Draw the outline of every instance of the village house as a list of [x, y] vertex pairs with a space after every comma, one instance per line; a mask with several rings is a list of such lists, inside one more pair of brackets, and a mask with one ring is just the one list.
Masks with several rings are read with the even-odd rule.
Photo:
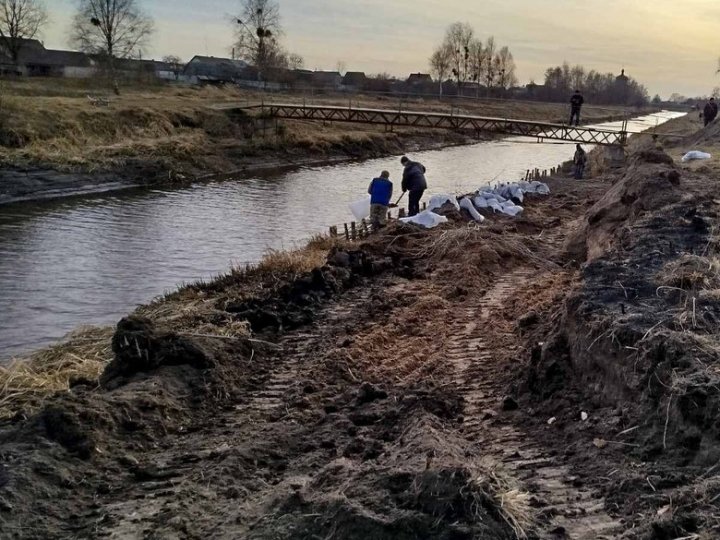
[[418, 73], [412, 73], [406, 81], [408, 85], [416, 86], [429, 84], [433, 83], [432, 77], [428, 74]]
[[313, 88], [332, 90], [339, 89], [342, 83], [343, 79], [342, 75], [336, 71], [316, 71], [313, 73], [312, 84]]
[[17, 63], [13, 63], [12, 54], [0, 39], [0, 73], [27, 76], [49, 76], [75, 78], [88, 78], [95, 74], [97, 67], [97, 62], [84, 53], [72, 51], [46, 49], [40, 41], [23, 39], [20, 46]]
[[356, 91], [364, 89], [367, 83], [367, 78], [365, 72], [347, 72], [342, 80], [342, 86], [344, 90], [349, 91]]
[[238, 60], [208, 56], [195, 56], [186, 64], [183, 74], [190, 82], [210, 84], [218, 84], [222, 83], [233, 82], [239, 79], [247, 79], [249, 64], [241, 60]]

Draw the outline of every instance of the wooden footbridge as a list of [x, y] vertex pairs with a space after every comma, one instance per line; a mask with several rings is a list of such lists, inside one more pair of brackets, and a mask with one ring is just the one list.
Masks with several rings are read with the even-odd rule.
[[540, 142], [551, 141], [610, 146], [624, 146], [628, 139], [627, 122], [624, 121], [620, 130], [583, 127], [532, 121], [486, 117], [449, 113], [394, 110], [321, 105], [287, 104], [269, 103], [271, 104], [248, 105], [237, 109], [259, 109], [263, 118], [310, 120], [326, 122], [360, 123], [386, 126], [386, 128], [405, 127], [432, 128], [479, 133], [490, 132], [513, 136], [531, 137]]

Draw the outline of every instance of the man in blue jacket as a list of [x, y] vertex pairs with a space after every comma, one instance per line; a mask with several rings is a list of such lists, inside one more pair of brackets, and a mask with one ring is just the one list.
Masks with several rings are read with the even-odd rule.
[[389, 180], [390, 174], [388, 171], [382, 171], [380, 177], [373, 179], [369, 187], [368, 192], [371, 196], [371, 212], [370, 217], [371, 223], [374, 229], [378, 229], [384, 227], [387, 222], [387, 218], [388, 210], [393, 191], [393, 183]]
[[402, 189], [403, 193], [409, 190], [409, 207], [408, 212], [409, 216], [417, 215], [420, 211], [420, 201], [424, 192], [427, 188], [427, 184], [425, 176], [426, 169], [421, 163], [412, 161], [404, 155], [401, 159], [404, 169], [402, 183]]

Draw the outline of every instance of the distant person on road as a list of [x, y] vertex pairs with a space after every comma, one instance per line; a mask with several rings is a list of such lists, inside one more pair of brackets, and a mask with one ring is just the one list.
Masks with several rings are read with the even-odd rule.
[[703, 112], [704, 125], [706, 126], [712, 122], [717, 116], [718, 112], [718, 107], [717, 102], [713, 99], [715, 98], [711, 98], [705, 106]]
[[392, 197], [393, 189], [393, 184], [389, 179], [391, 174], [387, 171], [382, 171], [381, 175], [371, 181], [368, 191], [371, 197], [371, 210], [370, 219], [372, 226], [375, 230], [385, 227], [387, 223], [387, 218], [389, 206]]
[[581, 146], [580, 144], [577, 144], [573, 162], [574, 162], [574, 178], [578, 180], [583, 179], [584, 172], [587, 164], [587, 154]]
[[576, 90], [570, 100], [571, 108], [570, 125], [573, 125], [573, 120], [575, 120], [575, 126], [579, 125], [580, 119], [580, 115], [582, 107], [584, 103], [584, 99], [582, 95], [579, 90]]
[[426, 169], [421, 163], [412, 161], [406, 156], [402, 156], [401, 161], [404, 168], [402, 183], [402, 189], [403, 193], [409, 190], [409, 204], [408, 213], [410, 217], [417, 215], [420, 211], [420, 201], [424, 192], [427, 188], [427, 184], [425, 176]]

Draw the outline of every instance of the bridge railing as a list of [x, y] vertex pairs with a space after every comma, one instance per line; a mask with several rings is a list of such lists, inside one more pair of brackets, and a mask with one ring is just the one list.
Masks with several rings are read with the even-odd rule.
[[621, 130], [595, 128], [513, 119], [486, 117], [449, 113], [362, 108], [292, 104], [265, 103], [258, 105], [264, 117], [332, 122], [359, 123], [381, 125], [389, 127], [414, 127], [475, 132], [491, 132], [517, 136], [535, 138], [541, 143], [544, 139], [579, 143], [610, 146], [625, 145], [627, 141], [627, 121], [623, 122]]

